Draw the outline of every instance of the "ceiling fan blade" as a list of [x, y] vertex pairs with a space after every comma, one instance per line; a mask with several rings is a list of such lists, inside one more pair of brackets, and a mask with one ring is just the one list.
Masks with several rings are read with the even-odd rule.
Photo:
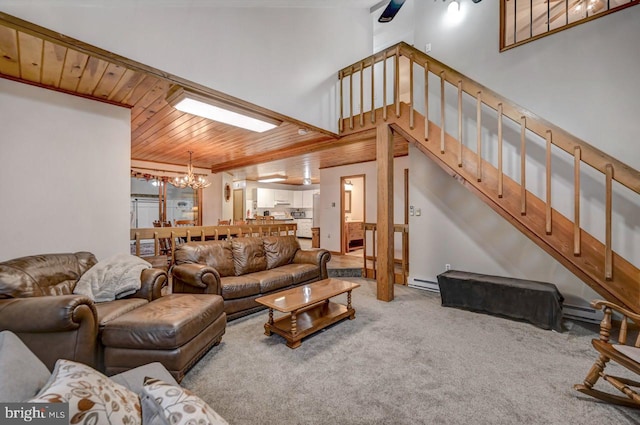
[[384, 23], [389, 22], [393, 19], [400, 9], [405, 2], [405, 0], [391, 0], [379, 18], [377, 22]]

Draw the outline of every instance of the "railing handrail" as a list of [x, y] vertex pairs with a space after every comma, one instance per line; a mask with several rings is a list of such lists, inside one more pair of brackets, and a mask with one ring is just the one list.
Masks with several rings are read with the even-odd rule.
[[482, 102], [496, 111], [500, 108], [503, 115], [508, 117], [516, 123], [520, 123], [524, 116], [526, 128], [545, 140], [549, 131], [553, 134], [550, 143], [573, 156], [577, 147], [581, 150], [581, 161], [606, 175], [608, 167], [612, 166], [615, 172], [611, 178], [634, 192], [640, 194], [640, 172], [628, 165], [584, 141], [543, 118], [457, 71], [404, 42], [397, 44], [342, 69], [338, 73], [338, 78], [342, 79], [376, 63], [397, 55], [405, 56], [434, 74], [439, 76], [443, 75], [446, 81], [455, 86], [462, 80], [462, 90], [473, 98], [477, 100], [477, 93], [481, 92]]
[[166, 227], [138, 228], [134, 228], [130, 229], [130, 241], [139, 240], [148, 240], [156, 238], [165, 238], [178, 237], [182, 238], [195, 237], [200, 237], [204, 234], [205, 238], [220, 235], [227, 235], [230, 231], [233, 235], [239, 233], [244, 234], [282, 230], [297, 230], [297, 223], [282, 223], [280, 224], [260, 224], [209, 226]]

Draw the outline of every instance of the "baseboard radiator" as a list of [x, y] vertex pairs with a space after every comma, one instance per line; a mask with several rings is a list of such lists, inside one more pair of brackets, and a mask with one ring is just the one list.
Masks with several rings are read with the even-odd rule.
[[565, 304], [563, 307], [563, 317], [568, 319], [585, 322], [599, 324], [602, 319], [604, 314], [601, 310], [597, 310], [588, 306], [580, 306]]

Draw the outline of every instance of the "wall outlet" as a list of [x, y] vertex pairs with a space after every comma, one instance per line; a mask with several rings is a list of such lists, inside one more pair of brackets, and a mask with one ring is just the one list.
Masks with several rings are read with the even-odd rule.
[[425, 48], [425, 53], [430, 53], [431, 51], [431, 43], [426, 43]]
[[327, 235], [328, 240], [331, 236], [330, 234], [327, 234]]
[[447, 271], [451, 270], [451, 264], [445, 264], [445, 270]]

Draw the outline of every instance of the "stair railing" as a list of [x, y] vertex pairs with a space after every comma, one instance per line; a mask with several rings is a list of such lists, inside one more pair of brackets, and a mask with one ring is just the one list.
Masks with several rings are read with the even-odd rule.
[[[424, 130], [418, 141], [445, 156], [447, 141], [454, 137], [445, 133], [447, 87], [452, 86], [457, 92], [457, 150], [456, 166], [462, 170], [466, 162], [473, 163], [475, 178], [467, 180], [481, 187], [485, 173], [484, 167], [493, 167], [489, 160], [483, 157], [483, 110], [490, 108], [497, 116], [497, 199], [503, 199], [506, 175], [503, 162], [503, 137], [506, 117], [519, 127], [520, 137], [519, 214], [526, 217], [532, 194], [527, 189], [526, 181], [527, 159], [527, 135], [536, 135], [546, 142], [545, 167], [544, 233], [550, 236], [553, 232], [554, 217], [558, 214], [552, 205], [552, 174], [551, 161], [553, 148], [558, 148], [573, 157], [573, 206], [571, 251], [575, 257], [582, 256], [584, 230], [581, 226], [581, 169], [585, 164], [598, 171], [604, 184], [605, 194], [603, 202], [605, 213], [603, 252], [604, 260], [602, 275], [596, 280], [610, 281], [614, 279], [614, 255], [612, 247], [612, 212], [613, 182], [617, 182], [634, 192], [635, 202], [640, 205], [640, 173], [622, 162], [567, 132], [561, 128], [512, 102], [498, 94], [405, 43], [400, 43], [342, 69], [338, 72], [340, 109], [339, 132], [344, 135], [369, 129], [376, 125], [378, 119], [391, 123], [400, 119], [402, 109], [401, 103], [408, 103], [408, 130], [414, 130], [416, 126], [416, 100], [423, 101]], [[463, 93], [475, 100], [476, 116], [476, 134], [475, 158], [470, 159], [463, 141]], [[435, 76], [440, 82], [440, 133], [432, 131], [437, 127], [429, 110], [429, 75]], [[414, 73], [415, 66], [424, 72], [423, 89], [415, 90], [416, 79]], [[359, 82], [359, 102], [354, 104], [354, 78]], [[369, 99], [365, 99], [365, 76], [370, 80]], [[388, 86], [390, 78], [393, 85], [393, 94], [389, 100]], [[375, 104], [381, 90], [382, 104]], [[422, 99], [414, 99], [416, 90], [422, 95]], [[640, 295], [640, 290], [637, 286], [631, 293]], [[637, 278], [637, 268], [631, 264], [633, 272]], [[637, 312], [640, 305], [639, 300], [633, 307]], [[389, 63], [394, 75], [389, 75]], [[345, 102], [349, 113], [345, 116]], [[355, 116], [359, 118], [356, 126]], [[401, 86], [407, 88], [401, 92]]]

